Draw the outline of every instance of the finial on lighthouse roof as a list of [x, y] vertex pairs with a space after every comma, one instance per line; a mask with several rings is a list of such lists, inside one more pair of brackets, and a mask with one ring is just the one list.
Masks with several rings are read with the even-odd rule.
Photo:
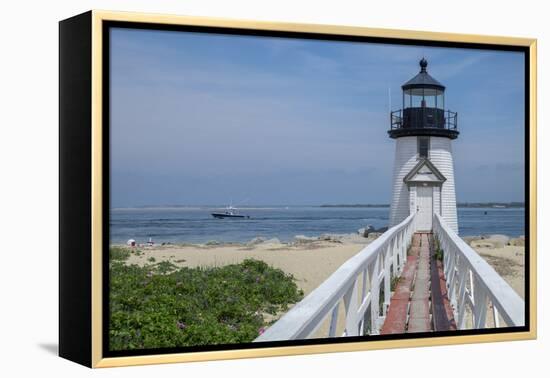
[[426, 68], [428, 64], [427, 60], [423, 57], [420, 61], [419, 64], [421, 68], [421, 72], [426, 72]]

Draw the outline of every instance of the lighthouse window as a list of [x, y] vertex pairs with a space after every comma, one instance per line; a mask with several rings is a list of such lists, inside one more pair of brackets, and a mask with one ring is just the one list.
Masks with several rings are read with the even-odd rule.
[[428, 158], [429, 146], [429, 137], [418, 137], [418, 154], [419, 158]]
[[436, 106], [436, 96], [425, 96], [425, 106], [431, 108], [435, 108]]

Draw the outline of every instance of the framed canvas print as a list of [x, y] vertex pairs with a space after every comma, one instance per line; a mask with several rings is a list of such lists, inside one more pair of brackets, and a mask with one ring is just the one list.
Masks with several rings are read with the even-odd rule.
[[91, 11], [60, 22], [60, 356], [90, 367], [99, 367], [527, 339], [536, 338], [536, 40], [529, 39], [317, 25], [273, 23], [159, 15]]

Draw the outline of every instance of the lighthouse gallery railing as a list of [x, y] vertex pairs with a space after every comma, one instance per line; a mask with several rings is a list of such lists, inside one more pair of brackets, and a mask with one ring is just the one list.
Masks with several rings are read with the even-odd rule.
[[[497, 272], [477, 253], [456, 234], [449, 227], [439, 215], [434, 214], [433, 231], [443, 255], [444, 274], [447, 282], [448, 295], [454, 310], [455, 319], [459, 329], [476, 328], [501, 327], [501, 319], [508, 326], [523, 326], [525, 322], [525, 305], [523, 300]], [[488, 318], [488, 311], [492, 313]]]
[[[368, 334], [377, 334], [383, 322], [390, 300], [392, 279], [399, 276], [406, 261], [407, 251], [415, 229], [415, 214], [412, 214], [402, 222], [388, 230], [341, 266], [325, 281], [256, 339], [255, 342], [282, 340], [303, 339], [314, 337], [354, 336]], [[338, 329], [340, 315], [344, 320], [344, 329]]]

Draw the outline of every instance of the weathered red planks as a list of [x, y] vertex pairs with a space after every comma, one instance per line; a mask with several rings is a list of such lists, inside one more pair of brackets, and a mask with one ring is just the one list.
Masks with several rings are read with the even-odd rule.
[[444, 276], [442, 262], [436, 260], [431, 269], [432, 291], [433, 322], [435, 331], [442, 331], [455, 330], [457, 329], [446, 286], [446, 281]]
[[407, 324], [408, 308], [413, 283], [416, 271], [420, 249], [420, 240], [421, 238], [419, 234], [415, 234], [413, 237], [412, 245], [405, 264], [403, 272], [396, 286], [395, 291], [391, 299], [389, 308], [387, 313], [386, 318], [381, 330], [381, 334], [388, 334], [405, 333]]
[[421, 242], [418, 265], [415, 278], [413, 292], [411, 299], [410, 310], [407, 332], [427, 332], [431, 331], [430, 307], [430, 252], [428, 234], [423, 233], [421, 236]]
[[456, 330], [456, 325], [447, 292], [446, 283], [441, 262], [434, 259], [433, 237], [429, 233], [417, 233], [413, 235], [412, 245], [403, 272], [392, 297], [386, 318], [381, 330], [381, 334], [388, 334], [437, 331]]

